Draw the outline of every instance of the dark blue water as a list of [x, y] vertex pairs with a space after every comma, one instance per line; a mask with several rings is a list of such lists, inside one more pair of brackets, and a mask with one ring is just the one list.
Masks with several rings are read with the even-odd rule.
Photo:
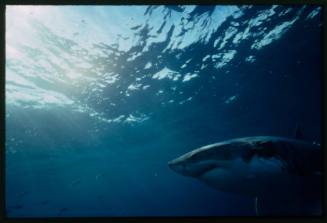
[[314, 6], [158, 6], [85, 6], [21, 7], [9, 6], [6, 12], [6, 206], [8, 217], [16, 217], [175, 216], [236, 216], [255, 215], [253, 198], [220, 192], [207, 186], [196, 180], [178, 175], [166, 166], [168, 161], [184, 153], [204, 145], [231, 138], [260, 135], [293, 137], [296, 124], [300, 123], [306, 140], [320, 142], [321, 114], [321, 8]]

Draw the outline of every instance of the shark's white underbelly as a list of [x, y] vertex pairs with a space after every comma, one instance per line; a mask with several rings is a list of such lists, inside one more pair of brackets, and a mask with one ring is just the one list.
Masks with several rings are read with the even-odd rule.
[[199, 179], [209, 185], [221, 191], [241, 194], [249, 196], [263, 196], [267, 197], [272, 196], [272, 197], [279, 196], [296, 196], [303, 191], [307, 191], [310, 187], [315, 188], [317, 187], [314, 177], [304, 177], [292, 175], [283, 169], [283, 162], [277, 159], [265, 159], [256, 157], [252, 159], [250, 163], [246, 163], [241, 160], [235, 161], [232, 166], [225, 168], [216, 168], [203, 174]]
[[[321, 204], [322, 179], [318, 176], [302, 177], [289, 174], [284, 171], [280, 168], [277, 160], [264, 163], [260, 160], [256, 160], [249, 166], [239, 164], [229, 169], [219, 168], [213, 169], [202, 175], [199, 179], [210, 186], [215, 188], [220, 191], [240, 194], [243, 195], [258, 198], [259, 202], [258, 206], [260, 215], [278, 215], [282, 214], [289, 215], [319, 215], [322, 213]], [[245, 172], [247, 177], [242, 177]]]

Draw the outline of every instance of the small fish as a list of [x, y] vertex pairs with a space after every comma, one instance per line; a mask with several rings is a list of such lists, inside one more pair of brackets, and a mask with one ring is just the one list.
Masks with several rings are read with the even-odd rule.
[[66, 208], [61, 208], [60, 207], [59, 212], [57, 216], [61, 216], [62, 213], [63, 215], [63, 213], [68, 211], [70, 209]]
[[97, 179], [95, 180], [97, 180], [103, 177], [104, 175], [104, 173], [99, 173], [101, 174], [97, 174], [95, 178]]
[[79, 179], [76, 180], [71, 183], [71, 186], [73, 186], [77, 185], [81, 183], [81, 180]]

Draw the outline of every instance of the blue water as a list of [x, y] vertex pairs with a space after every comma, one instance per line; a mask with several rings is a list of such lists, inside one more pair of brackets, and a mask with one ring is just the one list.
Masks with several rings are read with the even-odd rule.
[[320, 142], [321, 116], [321, 8], [315, 6], [195, 6], [7, 6], [6, 11], [6, 183], [6, 209], [9, 217], [60, 217], [173, 216], [240, 216], [255, 215], [253, 198], [221, 192], [209, 187], [194, 179], [181, 176], [169, 169], [166, 162], [182, 154], [204, 145], [231, 138], [260, 135], [293, 137], [296, 124], [300, 123], [306, 140]]

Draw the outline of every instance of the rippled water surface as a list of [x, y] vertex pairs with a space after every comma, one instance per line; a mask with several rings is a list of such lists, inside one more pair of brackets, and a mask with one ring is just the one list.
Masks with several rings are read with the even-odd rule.
[[307, 140], [320, 142], [321, 8], [316, 6], [174, 6], [7, 6], [6, 11], [6, 207], [8, 217], [116, 216], [197, 216], [254, 215], [253, 199], [217, 191], [193, 179], [178, 175], [168, 168], [167, 161], [200, 146], [231, 138], [256, 135], [270, 135], [292, 137], [297, 123], [301, 123]]

